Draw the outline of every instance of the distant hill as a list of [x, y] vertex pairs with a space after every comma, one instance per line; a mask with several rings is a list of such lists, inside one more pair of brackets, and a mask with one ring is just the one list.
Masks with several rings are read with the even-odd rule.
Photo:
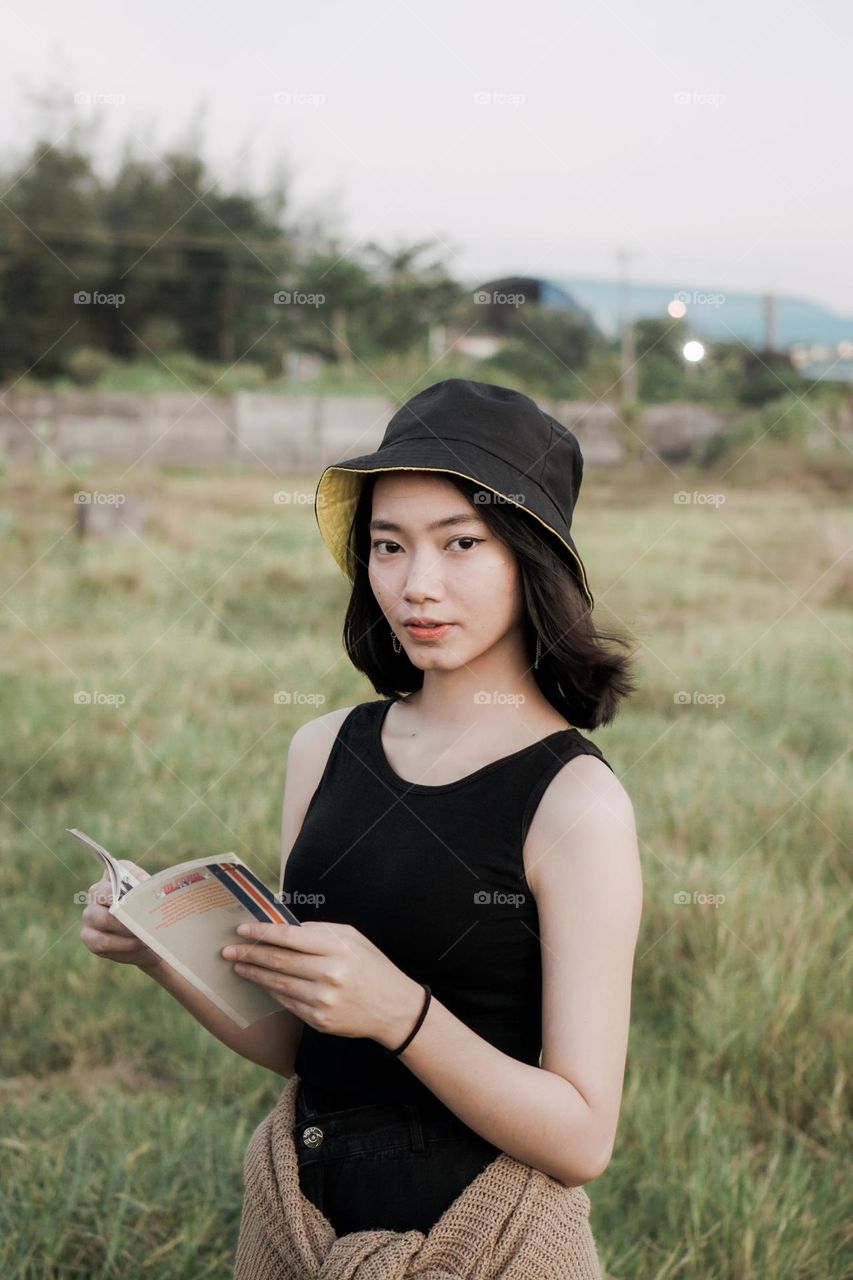
[[[744, 342], [753, 347], [763, 347], [766, 331], [764, 295], [719, 289], [709, 285], [686, 284], [676, 287], [632, 282], [630, 286], [630, 308], [634, 319], [666, 316], [667, 304], [676, 296], [682, 297], [687, 306], [686, 321], [696, 333], [711, 340]], [[785, 349], [797, 344], [834, 346], [840, 342], [853, 341], [853, 316], [842, 316], [821, 305], [802, 298], [775, 295], [775, 339], [777, 347]], [[603, 280], [569, 276], [549, 277], [531, 276], [539, 282], [541, 299], [546, 305], [572, 307], [587, 312], [606, 336], [615, 337], [619, 331], [620, 308], [620, 286], [617, 280]], [[477, 281], [474, 287], [482, 287], [487, 282]]]

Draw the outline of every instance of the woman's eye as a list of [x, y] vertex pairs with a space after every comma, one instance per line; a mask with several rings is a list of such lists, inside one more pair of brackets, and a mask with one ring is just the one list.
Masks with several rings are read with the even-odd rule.
[[[374, 540], [371, 544], [372, 549], [376, 549], [392, 547], [399, 547], [400, 544], [387, 540]], [[475, 545], [484, 540], [464, 535], [451, 540], [448, 546], [453, 542], [463, 542]]]

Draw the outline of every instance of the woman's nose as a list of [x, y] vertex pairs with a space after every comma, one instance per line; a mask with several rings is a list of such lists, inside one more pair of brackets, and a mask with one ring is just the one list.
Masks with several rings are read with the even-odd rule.
[[421, 554], [413, 555], [408, 566], [404, 588], [404, 596], [416, 596], [420, 594], [428, 594], [433, 595], [437, 592], [441, 593], [442, 567], [440, 558], [434, 551], [428, 550]]

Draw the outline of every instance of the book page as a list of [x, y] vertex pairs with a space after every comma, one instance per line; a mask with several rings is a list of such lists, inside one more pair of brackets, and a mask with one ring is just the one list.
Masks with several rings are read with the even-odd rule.
[[259, 919], [298, 924], [298, 920], [232, 853], [215, 858], [197, 859], [159, 873], [138, 885], [110, 908], [112, 913], [242, 1027], [248, 1026], [267, 1014], [282, 1008], [262, 987], [234, 973], [232, 963], [221, 956], [221, 949], [230, 942], [244, 942], [236, 932], [236, 926], [243, 921]]
[[87, 846], [100, 860], [106, 870], [110, 882], [112, 893], [112, 900], [116, 901], [141, 881], [130, 871], [122, 866], [103, 846], [81, 831], [70, 828], [66, 830]]
[[299, 920], [233, 852], [185, 861], [140, 881], [104, 848], [82, 831], [68, 828], [68, 832], [83, 842], [107, 869], [114, 898], [108, 911], [242, 1028], [283, 1007], [259, 985], [234, 973], [233, 964], [220, 954], [227, 943], [246, 943], [235, 931], [239, 923], [256, 920], [300, 925]]

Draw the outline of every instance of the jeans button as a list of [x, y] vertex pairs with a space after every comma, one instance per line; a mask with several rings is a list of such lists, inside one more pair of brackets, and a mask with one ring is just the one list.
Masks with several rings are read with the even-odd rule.
[[324, 1136], [323, 1130], [319, 1127], [315, 1125], [310, 1125], [303, 1131], [302, 1140], [305, 1145], [312, 1148], [316, 1148], [323, 1142]]

